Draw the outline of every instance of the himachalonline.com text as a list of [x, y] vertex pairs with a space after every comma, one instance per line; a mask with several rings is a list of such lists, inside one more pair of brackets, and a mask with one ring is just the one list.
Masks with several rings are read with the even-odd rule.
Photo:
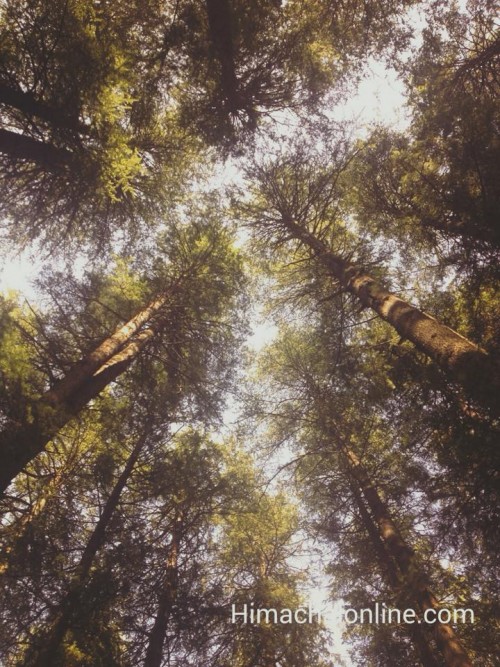
[[448, 624], [469, 623], [474, 623], [474, 611], [469, 608], [442, 608], [436, 609], [430, 608], [421, 613], [412, 608], [400, 609], [388, 606], [384, 603], [377, 603], [370, 607], [360, 609], [336, 607], [326, 611], [314, 608], [311, 604], [293, 609], [289, 608], [273, 608], [255, 607], [254, 603], [238, 605], [233, 604], [231, 610], [231, 622], [247, 624], [291, 624], [322, 623], [324, 620], [342, 622], [348, 625], [359, 624], [418, 624], [423, 623], [432, 624], [436, 622]]

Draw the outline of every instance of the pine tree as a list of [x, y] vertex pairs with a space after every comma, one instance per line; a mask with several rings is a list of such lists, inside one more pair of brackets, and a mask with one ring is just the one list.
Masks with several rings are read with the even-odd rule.
[[[185, 363], [185, 350], [195, 335], [208, 342], [216, 335], [217, 323], [224, 321], [226, 309], [235, 298], [236, 287], [241, 278], [238, 254], [232, 250], [230, 236], [216, 224], [209, 222], [181, 230], [176, 240], [174, 232], [171, 249], [170, 266], [167, 260], [163, 282], [152, 300], [124, 324], [120, 323], [116, 330], [69, 368], [65, 375], [39, 398], [30, 402], [22, 421], [10, 421], [1, 434], [1, 447], [4, 464], [2, 486], [3, 490], [25, 465], [42, 451], [54, 435], [106, 387], [120, 376], [163, 332], [170, 344], [164, 364], [168, 374], [179, 375], [179, 363]], [[206, 286], [205, 299], [200, 301], [202, 284]], [[192, 374], [196, 369], [192, 358], [191, 369], [185, 371]], [[208, 327], [207, 332], [202, 332], [206, 320]]]
[[[255, 199], [241, 204], [251, 225], [262, 238], [276, 246], [292, 241], [295, 248], [305, 249], [305, 257], [318, 264], [331, 278], [336, 288], [346, 292], [364, 308], [368, 308], [393, 327], [403, 340], [408, 340], [433, 361], [454, 381], [461, 385], [468, 396], [482, 404], [496, 416], [498, 409], [497, 399], [500, 374], [497, 361], [479, 346], [386, 288], [375, 272], [370, 274], [362, 264], [371, 260], [360, 248], [362, 244], [349, 232], [347, 223], [348, 209], [344, 200], [346, 188], [342, 178], [352, 156], [350, 147], [339, 143], [332, 151], [328, 145], [325, 150], [331, 157], [330, 165], [299, 143], [291, 152], [268, 163], [251, 167], [248, 172], [254, 183]], [[359, 253], [362, 257], [357, 263], [352, 257]]]

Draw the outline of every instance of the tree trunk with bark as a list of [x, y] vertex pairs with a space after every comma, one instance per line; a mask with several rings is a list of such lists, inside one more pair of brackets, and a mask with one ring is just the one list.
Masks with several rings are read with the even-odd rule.
[[64, 639], [65, 634], [78, 614], [81, 596], [88, 581], [90, 572], [98, 552], [104, 543], [106, 534], [106, 530], [117, 508], [120, 497], [131, 475], [135, 465], [147, 440], [148, 433], [146, 432], [138, 440], [127, 461], [125, 466], [114, 487], [105, 505], [102, 513], [83, 552], [67, 593], [59, 606], [49, 631], [43, 638], [43, 646], [27, 657], [24, 663], [24, 667], [52, 667], [56, 662], [56, 655]]
[[344, 289], [358, 299], [364, 306], [373, 310], [399, 333], [401, 337], [410, 341], [436, 363], [456, 382], [462, 385], [471, 397], [498, 415], [500, 407], [500, 368], [498, 362], [480, 347], [419, 309], [387, 290], [374, 278], [358, 267], [332, 252], [325, 243], [291, 219], [283, 219], [283, 225], [293, 238], [310, 248], [313, 253], [331, 273]]
[[[366, 501], [378, 529], [379, 535], [409, 588], [409, 594], [415, 601], [422, 612], [430, 609], [439, 610], [439, 603], [427, 584], [427, 577], [421, 570], [416, 560], [414, 550], [406, 543], [392, 517], [388, 507], [373, 484], [366, 470], [362, 465], [357, 456], [350, 450], [344, 450], [344, 457], [349, 475], [357, 484]], [[447, 667], [472, 667], [472, 663], [469, 659], [465, 650], [451, 626], [436, 620], [432, 626], [437, 645], [441, 652]]]
[[26, 511], [16, 523], [14, 527], [13, 534], [9, 536], [10, 544], [3, 550], [0, 560], [0, 575], [5, 576], [10, 567], [11, 555], [16, 549], [16, 544], [24, 538], [33, 522], [43, 511], [47, 503], [57, 492], [68, 471], [68, 461], [59, 468], [45, 486], [40, 495], [32, 505], [28, 511]]
[[232, 31], [231, 10], [228, 0], [206, 0], [206, 5], [212, 50], [219, 64], [221, 76], [221, 87], [228, 104], [229, 110], [234, 113], [238, 111], [242, 105], [236, 71]]
[[147, 307], [139, 312], [130, 320], [74, 366], [58, 383], [31, 406], [31, 422], [8, 426], [0, 435], [0, 492], [4, 492], [14, 477], [21, 472], [26, 465], [42, 451], [57, 432], [77, 414], [108, 385], [126, 370], [163, 327], [165, 322], [160, 313], [168, 302], [168, 293], [152, 300]]
[[23, 161], [33, 163], [39, 165], [50, 172], [58, 173], [76, 164], [76, 155], [67, 149], [57, 147], [51, 144], [40, 141], [29, 136], [4, 129], [0, 129], [0, 153], [5, 155], [14, 161]]
[[175, 517], [172, 532], [171, 542], [169, 547], [165, 565], [165, 571], [159, 595], [157, 612], [152, 630], [149, 636], [149, 641], [144, 663], [144, 667], [161, 667], [164, 646], [167, 633], [169, 619], [176, 600], [178, 588], [178, 559], [182, 529], [182, 517], [179, 515]]
[[88, 134], [89, 128], [79, 121], [78, 118], [74, 118], [65, 114], [58, 108], [53, 107], [45, 102], [41, 101], [31, 92], [26, 92], [17, 87], [14, 87], [4, 82], [0, 82], [0, 105], [2, 105], [13, 108], [22, 113], [26, 118], [38, 118], [55, 127], [65, 130], [70, 130], [75, 133], [82, 134]]
[[[388, 551], [372, 518], [369, 513], [358, 487], [351, 477], [349, 482], [362, 523], [376, 552], [380, 570], [383, 576], [397, 597], [400, 594], [403, 584], [394, 561]], [[423, 667], [439, 667], [440, 663], [434, 654], [434, 650], [428, 639], [421, 625], [415, 624], [406, 624], [405, 628], [415, 648]]]

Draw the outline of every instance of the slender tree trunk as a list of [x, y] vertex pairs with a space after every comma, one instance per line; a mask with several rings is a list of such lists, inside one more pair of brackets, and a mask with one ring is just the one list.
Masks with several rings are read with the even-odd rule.
[[149, 642], [144, 663], [144, 667], [161, 667], [163, 655], [163, 650], [170, 616], [177, 597], [178, 579], [178, 558], [182, 528], [182, 520], [180, 516], [177, 516], [174, 521], [171, 543], [168, 552], [164, 577], [159, 597], [158, 608], [153, 627], [149, 636]]
[[48, 500], [54, 496], [66, 474], [68, 466], [65, 464], [58, 469], [45, 486], [38, 498], [33, 504], [28, 511], [26, 511], [16, 523], [14, 527], [13, 533], [9, 538], [10, 543], [3, 551], [0, 562], [0, 575], [5, 576], [9, 569], [10, 565], [10, 558], [12, 553], [15, 549], [17, 544], [26, 534], [33, 521], [43, 512]]
[[230, 111], [235, 112], [241, 108], [241, 101], [239, 91], [239, 85], [236, 73], [232, 32], [231, 17], [231, 9], [228, 0], [206, 0], [206, 5], [211, 41], [214, 54], [219, 64], [221, 73], [221, 87], [228, 102]]
[[[427, 578], [418, 566], [413, 549], [407, 545], [393, 519], [387, 506], [372, 483], [368, 474], [355, 454], [347, 449], [344, 453], [349, 472], [358, 485], [362, 494], [366, 500], [378, 529], [381, 538], [388, 551], [394, 560], [402, 576], [408, 580], [411, 594], [423, 612], [429, 609], [439, 609], [438, 601], [427, 585]], [[473, 667], [466, 652], [450, 625], [436, 621], [432, 626], [437, 644], [448, 667]]]
[[[400, 578], [394, 561], [388, 552], [375, 524], [366, 507], [358, 487], [350, 477], [350, 485], [362, 523], [376, 552], [380, 570], [395, 594], [399, 595], [403, 583]], [[406, 624], [405, 628], [413, 643], [423, 667], [439, 667], [440, 664], [437, 659], [422, 626], [418, 624]]]
[[[263, 667], [276, 667], [276, 649], [273, 643], [273, 634], [270, 626], [266, 625], [261, 625], [258, 629], [258, 633], [256, 637], [257, 643], [255, 654], [250, 660], [248, 664], [254, 665], [260, 665]], [[266, 583], [269, 579], [268, 568], [268, 564], [262, 552], [258, 554], [258, 578], [255, 583], [254, 596], [255, 608], [264, 608], [268, 606], [269, 598], [269, 593]]]
[[51, 172], [59, 173], [66, 168], [75, 164], [75, 156], [71, 151], [57, 147], [51, 144], [45, 143], [22, 134], [3, 129], [0, 129], [0, 153], [5, 155], [14, 160], [20, 160], [37, 164]]
[[500, 365], [481, 348], [450, 328], [442, 324], [432, 317], [384, 288], [376, 279], [365, 273], [362, 269], [350, 263], [332, 252], [325, 243], [291, 219], [287, 219], [282, 222], [292, 236], [311, 249], [315, 255], [331, 272], [345, 290], [354, 296], [366, 307], [371, 309], [387, 322], [404, 338], [410, 341], [436, 363], [455, 381], [462, 385], [470, 396], [496, 413], [500, 407]]
[[167, 301], [167, 295], [157, 298], [102, 343], [92, 352], [76, 364], [60, 382], [31, 406], [31, 423], [12, 424], [0, 433], [0, 492], [4, 492], [12, 480], [34, 458], [43, 451], [46, 445], [66, 423], [130, 366], [140, 353], [163, 327], [164, 320], [158, 315]]
[[57, 653], [67, 631], [78, 614], [81, 596], [89, 577], [89, 574], [97, 553], [104, 543], [107, 528], [116, 510], [121, 495], [130, 477], [135, 465], [147, 439], [148, 433], [144, 433], [138, 440], [128, 459], [126, 464], [111, 493], [106, 503], [102, 513], [87, 543], [68, 591], [55, 614], [55, 618], [47, 635], [43, 636], [43, 647], [27, 658], [24, 663], [24, 667], [52, 667], [55, 663]]

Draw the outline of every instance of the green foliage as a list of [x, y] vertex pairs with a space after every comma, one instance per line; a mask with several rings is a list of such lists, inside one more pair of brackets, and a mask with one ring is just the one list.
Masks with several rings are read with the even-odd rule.
[[[17, 248], [39, 242], [45, 265], [31, 305], [14, 293], [0, 299], [0, 419], [3, 463], [34, 447], [41, 432], [53, 439], [27, 463], [1, 499], [1, 664], [41, 667], [45, 649], [57, 637], [49, 665], [125, 667], [144, 663], [150, 646], [161, 647], [162, 667], [328, 667], [345, 662], [333, 653], [330, 634], [321, 624], [231, 623], [232, 605], [293, 610], [306, 603], [315, 566], [333, 599], [360, 608], [382, 602], [399, 608], [414, 607], [423, 586], [431, 585], [447, 606], [472, 607], [476, 623], [458, 628], [475, 665], [493, 666], [499, 591], [493, 573], [498, 567], [498, 422], [387, 323], [366, 309], [336, 267], [352, 265], [351, 278], [367, 272], [488, 351], [492, 360], [498, 352], [499, 141], [497, 20], [492, 2], [443, 3], [338, 1], [148, 0], [97, 2], [89, 0], [5, 0], [0, 7], [0, 213], [6, 240]], [[397, 70], [406, 84], [411, 120], [404, 130], [376, 125], [361, 140], [331, 107], [348, 98], [374, 57]], [[342, 647], [355, 665], [425, 665], [410, 627], [359, 625], [346, 629]], [[365, 479], [413, 553], [408, 573], [386, 542]], [[248, 333], [248, 306], [265, 313], [278, 333], [273, 343], [260, 352], [241, 346]], [[85, 372], [85, 361], [135, 316], [146, 317], [97, 368]], [[67, 377], [80, 379], [61, 404], [42, 399], [55, 394]], [[239, 183], [229, 204], [220, 172]], [[422, 17], [425, 22], [421, 42], [411, 40]], [[358, 458], [367, 478], [360, 478], [349, 452]], [[74, 267], [56, 261], [66, 251]]]
[[[410, 236], [440, 248], [446, 260], [462, 269], [480, 269], [484, 261], [495, 263], [499, 243], [497, 219], [499, 214], [500, 198], [498, 171], [500, 145], [498, 137], [499, 112], [497, 103], [498, 83], [493, 74], [488, 74], [491, 63], [486, 56], [489, 45], [495, 60], [493, 18], [485, 8], [476, 11], [471, 7], [472, 16], [460, 12], [454, 5], [430, 17], [421, 48], [404, 66], [403, 71], [407, 81], [412, 119], [410, 126], [405, 132], [394, 132], [381, 127], [365, 142], [356, 165], [355, 188], [358, 200], [357, 208], [364, 224], [375, 225], [377, 232], [403, 240]], [[478, 71], [477, 86], [472, 85], [467, 70], [469, 60], [475, 60], [465, 49], [479, 49], [480, 33], [485, 41], [482, 59], [476, 54]]]

